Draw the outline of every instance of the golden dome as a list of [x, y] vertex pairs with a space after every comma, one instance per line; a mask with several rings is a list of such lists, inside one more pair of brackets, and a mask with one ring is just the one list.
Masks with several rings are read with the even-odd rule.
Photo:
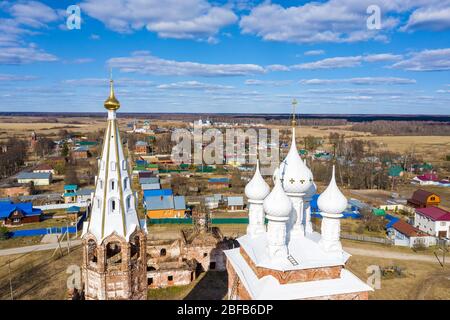
[[118, 100], [116, 98], [114, 94], [113, 80], [111, 78], [110, 83], [110, 93], [109, 97], [105, 100], [104, 105], [104, 106], [107, 110], [114, 111], [120, 108], [120, 104]]

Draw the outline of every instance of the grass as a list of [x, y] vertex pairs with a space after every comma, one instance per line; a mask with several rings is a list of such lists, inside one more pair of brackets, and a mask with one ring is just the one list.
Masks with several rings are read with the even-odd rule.
[[58, 252], [52, 258], [53, 250], [47, 251], [38, 251], [20, 255], [0, 256], [0, 300], [7, 299], [11, 299], [10, 294], [8, 264], [10, 259], [11, 275], [11, 280], [13, 291], [14, 299], [55, 300], [67, 299], [67, 280], [69, 275], [66, 271], [69, 265], [80, 265], [82, 260], [82, 253], [81, 246], [72, 249], [70, 255], [64, 250], [62, 258]]
[[5, 240], [0, 240], [0, 249], [7, 249], [11, 248], [29, 246], [39, 244], [42, 238], [42, 236], [31, 236], [27, 237], [22, 237], [12, 238]]
[[367, 272], [367, 268], [372, 265], [383, 267], [392, 266], [399, 266], [405, 273], [401, 276], [394, 276], [387, 278], [381, 278], [381, 288], [369, 293], [369, 299], [381, 300], [400, 300], [433, 299], [450, 299], [450, 270], [441, 268], [438, 263], [415, 262], [400, 260], [386, 259], [358, 256], [352, 256], [349, 260], [346, 266], [349, 270], [356, 274], [361, 280], [366, 281], [370, 274]]
[[60, 218], [56, 218], [54, 219], [47, 219], [40, 222], [23, 224], [23, 225], [13, 227], [9, 227], [7, 228], [11, 231], [20, 230], [25, 230], [36, 229], [54, 227], [66, 227], [68, 222], [69, 227], [73, 221], [72, 221], [68, 219]]

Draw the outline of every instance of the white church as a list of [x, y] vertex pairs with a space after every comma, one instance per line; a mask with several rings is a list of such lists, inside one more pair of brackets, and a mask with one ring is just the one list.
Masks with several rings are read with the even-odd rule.
[[347, 205], [347, 200], [336, 185], [334, 167], [329, 185], [318, 199], [318, 205], [322, 215], [321, 234], [312, 230], [310, 202], [316, 191], [316, 186], [313, 181], [313, 174], [299, 155], [295, 140], [295, 118], [292, 119], [292, 142], [287, 156], [273, 175], [274, 185], [272, 190], [262, 177], [257, 164], [254, 175], [244, 189], [249, 203], [249, 223], [246, 234], [238, 239], [239, 247], [226, 251], [228, 279], [228, 300], [286, 300], [301, 299], [366, 300], [372, 288], [344, 267], [350, 255], [342, 249], [340, 241], [340, 219]]

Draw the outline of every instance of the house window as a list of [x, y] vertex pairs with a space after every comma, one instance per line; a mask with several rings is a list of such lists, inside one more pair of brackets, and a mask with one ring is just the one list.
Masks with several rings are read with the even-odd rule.
[[173, 276], [171, 275], [168, 276], [168, 281], [173, 281]]
[[111, 182], [111, 190], [115, 190], [115, 182], [113, 179]]
[[149, 286], [153, 284], [153, 278], [148, 278], [148, 284]]
[[445, 227], [446, 223], [447, 222], [440, 222], [440, 226]]
[[216, 267], [216, 262], [210, 262], [209, 268], [210, 270], [214, 270]]
[[13, 221], [15, 223], [19, 223], [20, 222], [20, 218], [14, 218]]
[[111, 208], [112, 212], [115, 212], [116, 210], [116, 201], [115, 200], [111, 200]]
[[434, 196], [430, 198], [430, 201], [435, 201], [435, 197]]

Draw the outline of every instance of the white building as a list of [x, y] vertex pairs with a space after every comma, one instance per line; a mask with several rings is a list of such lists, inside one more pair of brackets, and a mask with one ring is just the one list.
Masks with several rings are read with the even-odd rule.
[[[289, 153], [274, 175], [274, 186], [271, 192], [269, 187], [262, 177], [257, 166], [255, 174], [244, 190], [249, 202], [249, 222], [247, 234], [237, 239], [241, 247], [225, 251], [227, 257], [228, 285], [228, 299], [266, 299], [270, 300], [311, 299], [368, 299], [368, 292], [373, 289], [344, 267], [350, 255], [342, 249], [340, 241], [340, 218], [347, 205], [347, 200], [337, 187], [334, 174], [334, 167], [330, 184], [317, 200], [322, 217], [322, 234], [314, 232], [310, 225], [310, 217], [307, 213], [308, 203], [314, 190], [312, 173], [298, 154], [295, 142], [295, 128], [292, 128], [293, 138]], [[267, 227], [264, 221], [268, 220]]]
[[414, 226], [420, 230], [436, 237], [443, 238], [450, 238], [450, 212], [440, 208], [432, 206], [424, 208], [415, 208]]
[[52, 174], [49, 172], [22, 172], [17, 175], [17, 182], [23, 184], [32, 183], [36, 186], [45, 186], [49, 185], [52, 181]]

